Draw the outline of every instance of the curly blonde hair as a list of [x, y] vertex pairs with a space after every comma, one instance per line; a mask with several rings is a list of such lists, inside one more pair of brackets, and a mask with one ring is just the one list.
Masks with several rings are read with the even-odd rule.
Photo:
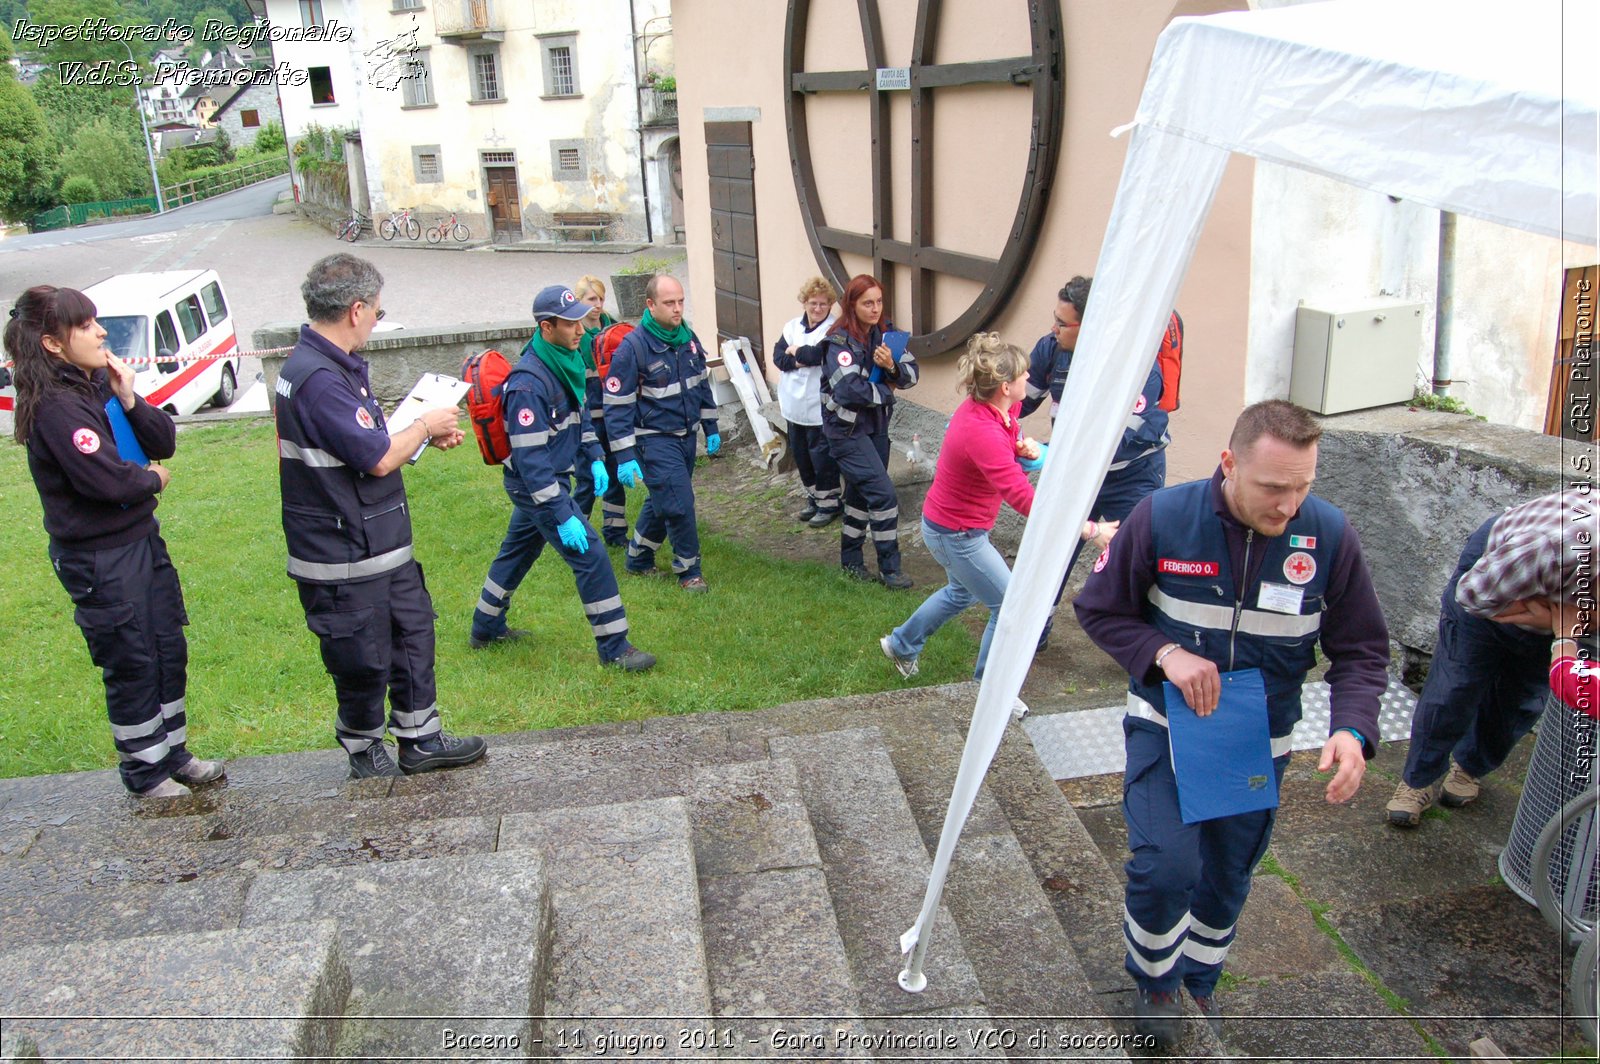
[[986, 402], [1002, 385], [1010, 383], [1028, 372], [1028, 356], [1017, 346], [1003, 341], [997, 333], [976, 333], [969, 338], [966, 350], [957, 363], [958, 385], [970, 398]]
[[800, 287], [797, 300], [803, 304], [812, 297], [818, 295], [825, 296], [832, 302], [838, 302], [838, 296], [831, 283], [821, 276], [817, 275], [809, 278]]

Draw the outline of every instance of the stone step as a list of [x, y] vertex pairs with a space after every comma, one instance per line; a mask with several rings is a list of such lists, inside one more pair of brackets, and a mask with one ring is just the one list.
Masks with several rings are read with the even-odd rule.
[[682, 796], [621, 804], [506, 815], [501, 822], [499, 850], [534, 849], [545, 856], [554, 916], [550, 963], [545, 988], [543, 1042], [532, 1053], [558, 1059], [593, 1059], [598, 1056], [662, 1059], [706, 1056], [691, 1036], [712, 1012], [688, 805]]
[[303, 872], [257, 875], [246, 896], [241, 927], [263, 927], [287, 921], [334, 920], [352, 984], [336, 1051], [342, 1056], [381, 1060], [456, 1054], [466, 1050], [504, 1050], [507, 1059], [524, 1055], [524, 1048], [538, 1045], [552, 928], [549, 885], [540, 854], [522, 851], [320, 868]]
[[0, 1035], [0, 1058], [53, 1060], [319, 1058], [332, 1054], [350, 989], [350, 976], [332, 920], [254, 928], [103, 941], [39, 944], [0, 955], [0, 1015], [7, 1017]]

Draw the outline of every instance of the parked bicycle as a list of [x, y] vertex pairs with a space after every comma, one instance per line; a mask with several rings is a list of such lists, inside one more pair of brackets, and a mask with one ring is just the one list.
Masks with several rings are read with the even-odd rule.
[[448, 219], [440, 222], [437, 226], [431, 227], [426, 231], [426, 238], [430, 244], [438, 244], [447, 233], [458, 242], [467, 242], [470, 235], [468, 227], [459, 221], [456, 214], [452, 212]]
[[409, 240], [417, 240], [421, 235], [421, 225], [413, 216], [413, 208], [407, 207], [394, 212], [380, 224], [379, 233], [385, 241], [393, 240], [397, 234], [404, 233]]
[[340, 239], [353, 243], [357, 241], [362, 230], [372, 231], [372, 220], [358, 211], [352, 211], [352, 217], [341, 226], [337, 234]]

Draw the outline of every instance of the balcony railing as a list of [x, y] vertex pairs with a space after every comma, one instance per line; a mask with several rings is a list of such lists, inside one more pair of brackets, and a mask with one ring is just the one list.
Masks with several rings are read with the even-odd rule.
[[435, 30], [437, 36], [444, 40], [503, 39], [505, 27], [504, 18], [495, 0], [441, 0], [434, 4]]
[[677, 92], [663, 92], [652, 90], [648, 93], [644, 125], [648, 127], [677, 127], [679, 122]]

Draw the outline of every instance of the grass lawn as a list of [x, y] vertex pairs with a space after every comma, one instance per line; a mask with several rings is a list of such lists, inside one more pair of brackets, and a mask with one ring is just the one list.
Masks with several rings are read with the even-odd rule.
[[[634, 676], [600, 668], [569, 568], [547, 549], [511, 603], [510, 623], [535, 633], [522, 643], [472, 652], [466, 643], [472, 609], [510, 514], [498, 471], [485, 467], [471, 442], [448, 453], [430, 451], [407, 474], [417, 552], [437, 609], [439, 699], [446, 727], [457, 733], [493, 733], [711, 710], [752, 709], [794, 700], [886, 690], [902, 682], [878, 649], [877, 638], [905, 619], [932, 587], [905, 594], [849, 581], [833, 566], [771, 559], [720, 536], [702, 535], [702, 554], [711, 595], [684, 595], [673, 580], [619, 576], [635, 644], [659, 657], [655, 670]], [[333, 746], [334, 695], [285, 568], [273, 428], [260, 422], [187, 429], [180, 433], [172, 483], [157, 513], [182, 581], [190, 620], [188, 705], [191, 748], [204, 757], [232, 757]], [[0, 778], [115, 766], [99, 671], [92, 666], [68, 598], [49, 568], [40, 508], [23, 449], [8, 440], [0, 446], [0, 558], [0, 595], [8, 606], [4, 640], [7, 680], [0, 692]], [[951, 624], [929, 642], [916, 684], [966, 680], [976, 656], [976, 641], [964, 625]], [[645, 496], [629, 491], [631, 518]]]

